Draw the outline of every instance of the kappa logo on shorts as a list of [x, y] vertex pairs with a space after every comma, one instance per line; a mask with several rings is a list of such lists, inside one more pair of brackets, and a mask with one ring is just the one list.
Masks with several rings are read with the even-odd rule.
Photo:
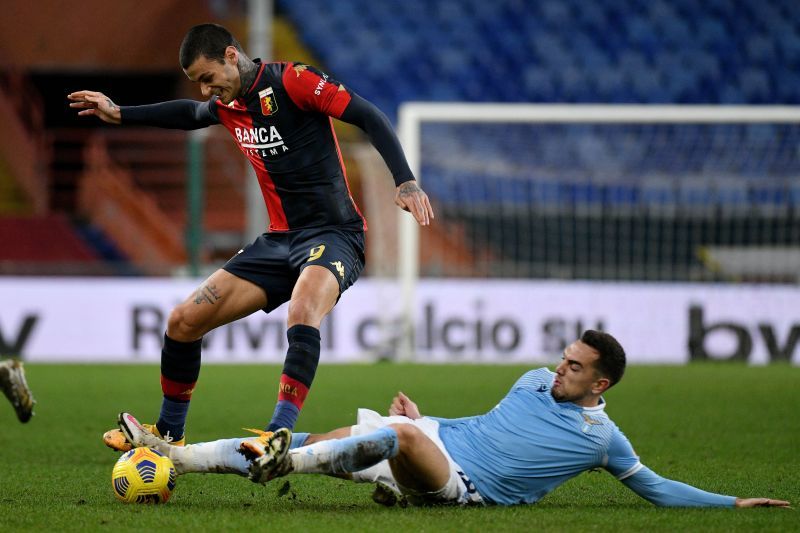
[[344, 278], [345, 274], [345, 270], [343, 265], [342, 265], [341, 261], [334, 261], [334, 262], [329, 263], [335, 267], [337, 271], [341, 278]]

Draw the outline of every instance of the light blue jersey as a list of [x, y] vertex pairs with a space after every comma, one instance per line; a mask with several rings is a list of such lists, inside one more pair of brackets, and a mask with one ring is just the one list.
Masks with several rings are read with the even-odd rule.
[[603, 400], [597, 407], [582, 407], [570, 402], [556, 402], [550, 391], [555, 374], [544, 367], [524, 374], [497, 406], [484, 415], [459, 419], [434, 418], [440, 422], [439, 434], [452, 458], [462, 467], [486, 502], [504, 505], [536, 502], [567, 480], [592, 468], [603, 467], [642, 497], [658, 505], [675, 506], [733, 506], [736, 498], [709, 493], [684, 484], [662, 478], [641, 464], [629, 441], [605, 413]]

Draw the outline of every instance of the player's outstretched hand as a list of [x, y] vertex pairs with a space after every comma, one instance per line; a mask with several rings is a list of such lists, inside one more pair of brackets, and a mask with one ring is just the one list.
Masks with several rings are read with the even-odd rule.
[[782, 500], [763, 498], [737, 498], [735, 504], [737, 508], [767, 507], [790, 507], [790, 502]]
[[93, 91], [84, 90], [71, 93], [66, 97], [72, 102], [68, 105], [72, 108], [79, 109], [78, 116], [84, 116], [93, 115], [105, 122], [112, 124], [121, 124], [121, 115], [120, 108], [109, 98], [102, 93]]
[[411, 419], [418, 419], [422, 417], [416, 403], [411, 400], [403, 392], [398, 392], [398, 394], [394, 397], [391, 405], [389, 409], [389, 416], [405, 416]]
[[394, 200], [396, 205], [405, 210], [410, 212], [421, 226], [427, 226], [434, 217], [433, 211], [427, 195], [417, 184], [415, 180], [411, 180], [403, 183], [397, 187], [395, 198]]

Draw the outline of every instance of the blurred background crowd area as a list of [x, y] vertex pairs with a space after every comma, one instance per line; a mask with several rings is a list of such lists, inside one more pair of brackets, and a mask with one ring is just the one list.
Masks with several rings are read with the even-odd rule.
[[[495, 125], [429, 124], [423, 128], [421, 179], [441, 217], [423, 236], [422, 275], [649, 280], [741, 280], [797, 282], [800, 262], [800, 124], [602, 124]], [[203, 189], [190, 191], [190, 138], [181, 131], [106, 127], [93, 120], [77, 118], [67, 106], [66, 93], [82, 89], [102, 90], [122, 106], [201, 96], [180, 71], [176, 52], [187, 28], [207, 20], [227, 25], [247, 49], [247, 2], [167, 0], [68, 3], [52, 0], [5, 6], [0, 37], [0, 275], [169, 275], [186, 271], [189, 241], [201, 239], [200, 262], [217, 265], [241, 247], [245, 239], [246, 161], [221, 129], [212, 127], [201, 157]], [[794, 0], [545, 0], [275, 0], [272, 24], [272, 60], [313, 63], [381, 108], [394, 122], [400, 104], [407, 101], [646, 104], [800, 104], [800, 4]], [[392, 187], [375, 187], [374, 181], [391, 183], [356, 129], [338, 126], [353, 192], [371, 223], [391, 206]], [[201, 207], [202, 233], [188, 231], [192, 194]], [[390, 272], [394, 256], [381, 248], [381, 261], [369, 261], [371, 274]], [[391, 233], [375, 232], [391, 242]]]

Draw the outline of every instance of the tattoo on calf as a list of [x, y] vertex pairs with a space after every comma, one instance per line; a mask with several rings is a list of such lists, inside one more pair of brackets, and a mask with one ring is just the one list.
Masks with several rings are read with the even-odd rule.
[[194, 303], [199, 305], [205, 302], [213, 305], [217, 301], [221, 299], [221, 297], [215, 285], [203, 285], [196, 291], [195, 296]]

